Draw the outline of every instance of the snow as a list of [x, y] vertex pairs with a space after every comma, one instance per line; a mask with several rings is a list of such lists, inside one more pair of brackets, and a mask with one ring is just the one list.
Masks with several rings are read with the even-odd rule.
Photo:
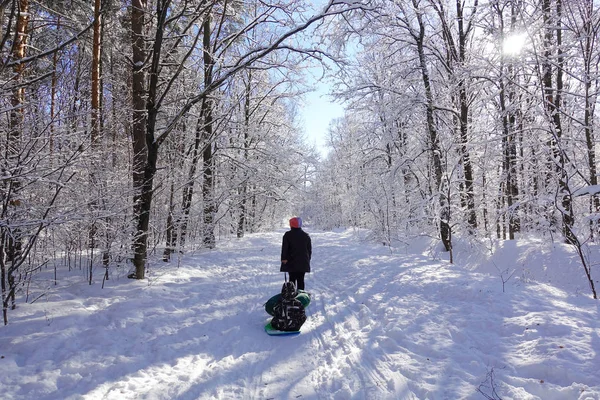
[[[600, 325], [598, 301], [593, 300], [575, 254], [568, 246], [540, 240], [518, 240], [488, 246], [457, 242], [454, 266], [429, 238], [393, 249], [361, 240], [359, 233], [351, 230], [336, 232], [310, 232], [314, 244], [313, 272], [307, 276], [307, 290], [313, 294], [306, 324], [299, 336], [270, 337], [262, 329], [269, 319], [262, 304], [280, 289], [283, 279], [278, 263], [282, 231], [220, 241], [217, 250], [187, 255], [170, 263], [153, 262], [145, 281], [133, 281], [116, 272], [110, 280], [87, 285], [81, 271], [60, 279], [58, 286], [51, 286], [49, 295], [31, 304], [20, 302], [17, 309], [9, 312], [9, 325], [0, 328], [0, 392], [3, 399], [497, 399], [600, 399]], [[30, 286], [30, 300], [43, 287]]]
[[590, 185], [581, 188], [573, 192], [573, 196], [594, 195], [600, 193], [600, 185]]

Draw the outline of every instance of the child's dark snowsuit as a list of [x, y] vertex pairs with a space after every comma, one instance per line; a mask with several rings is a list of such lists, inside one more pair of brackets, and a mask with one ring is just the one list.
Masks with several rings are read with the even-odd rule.
[[295, 286], [292, 282], [285, 282], [282, 287], [281, 298], [279, 302], [273, 307], [274, 316], [271, 322], [272, 327], [278, 330], [285, 331], [298, 331], [306, 320], [306, 317], [304, 307], [300, 301], [295, 298], [297, 294]]

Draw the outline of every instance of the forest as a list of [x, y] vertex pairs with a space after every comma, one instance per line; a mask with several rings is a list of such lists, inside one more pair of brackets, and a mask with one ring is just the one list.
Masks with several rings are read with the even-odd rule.
[[[589, 252], [599, 236], [600, 197], [596, 108], [600, 86], [600, 4], [595, 0], [333, 0], [318, 2], [298, 0], [0, 0], [0, 132], [0, 273], [4, 325], [19, 301], [28, 301], [28, 287], [41, 271], [53, 271], [55, 281], [74, 269], [84, 271], [87, 282], [101, 284], [116, 271], [125, 271], [133, 279], [144, 279], [149, 262], [168, 261], [190, 249], [214, 249], [219, 239], [278, 229], [291, 215], [300, 215], [316, 229], [355, 227], [370, 231], [369, 239], [389, 247], [408, 238], [424, 235], [438, 239], [449, 261], [454, 262], [453, 240], [484, 241], [538, 237], [574, 246], [589, 283], [591, 296], [597, 298]], [[302, 96], [316, 85], [330, 85], [331, 96], [345, 106], [345, 115], [329, 125], [327, 156], [306, 143], [299, 112]]]

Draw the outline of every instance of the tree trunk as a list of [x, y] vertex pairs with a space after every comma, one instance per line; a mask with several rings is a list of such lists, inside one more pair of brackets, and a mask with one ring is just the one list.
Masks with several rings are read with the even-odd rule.
[[92, 197], [90, 204], [92, 220], [89, 227], [89, 247], [91, 250], [89, 273], [89, 284], [91, 285], [93, 281], [93, 252], [97, 242], [97, 235], [98, 227], [95, 219], [95, 215], [99, 207], [100, 186], [97, 170], [99, 166], [96, 161], [103, 158], [100, 152], [102, 151], [99, 140], [101, 128], [101, 98], [102, 94], [101, 75], [101, 58], [102, 34], [101, 29], [102, 25], [101, 20], [101, 0], [94, 0], [94, 13], [93, 34], [91, 76], [91, 117], [90, 140], [93, 157], [92, 169], [89, 173], [89, 192]]
[[[19, 84], [23, 79], [26, 64], [18, 63], [13, 67], [13, 76], [14, 88], [11, 97], [11, 106], [6, 154], [6, 162], [13, 177], [8, 180], [8, 200], [2, 206], [14, 209], [13, 213], [19, 213], [19, 209], [23, 206], [21, 196], [22, 183], [20, 177], [20, 156], [22, 148], [24, 121], [25, 87]], [[5, 322], [8, 320], [6, 315], [9, 303], [13, 302], [11, 308], [15, 309], [15, 300], [14, 293], [15, 279], [14, 275], [22, 257], [22, 250], [23, 242], [22, 231], [17, 227], [2, 227], [2, 238], [4, 242], [4, 253], [0, 255], [5, 257], [6, 262], [2, 262], [3, 276], [2, 288], [3, 310]], [[25, 59], [28, 42], [29, 0], [18, 0], [18, 13], [15, 30], [15, 39], [11, 53], [13, 61]]]
[[99, 129], [100, 123], [101, 87], [100, 83], [101, 45], [101, 0], [94, 0], [94, 13], [93, 36], [92, 59], [91, 94], [91, 142], [92, 146], [96, 145], [100, 135]]
[[[251, 94], [252, 72], [249, 70], [248, 77], [248, 81], [246, 85], [246, 89], [244, 107], [243, 146], [244, 146], [242, 150], [243, 154], [244, 165], [248, 165], [248, 159], [250, 140], [250, 117], [251, 113], [250, 109], [251, 103]], [[248, 186], [247, 173], [244, 171], [244, 177], [238, 190], [240, 201], [237, 229], [237, 237], [240, 238], [244, 237], [247, 215], [247, 206]]]
[[[500, 60], [499, 101], [503, 132], [502, 139], [503, 159], [502, 168], [504, 179], [504, 193], [506, 204], [505, 210], [508, 223], [508, 239], [512, 240], [515, 239], [515, 234], [520, 231], [520, 220], [515, 205], [517, 204], [519, 193], [518, 186], [516, 133], [518, 130], [516, 126], [516, 117], [515, 113], [516, 103], [514, 88], [517, 77], [513, 66], [505, 58], [503, 53]], [[507, 34], [504, 23], [503, 13], [501, 9], [497, 8], [496, 9], [500, 23], [500, 33], [502, 38], [505, 38]], [[514, 6], [511, 9], [511, 20], [510, 33], [512, 33], [515, 27], [517, 15]]]
[[[566, 169], [566, 155], [561, 147], [562, 131], [562, 120], [560, 111], [562, 104], [563, 78], [564, 59], [562, 47], [562, 0], [555, 0], [555, 17], [553, 17], [551, 0], [543, 0], [543, 14], [545, 30], [544, 45], [543, 77], [545, 108], [550, 121], [551, 138], [549, 145], [553, 158], [552, 162], [554, 166], [553, 170], [558, 174], [558, 189], [556, 201], [561, 203], [559, 207], [562, 218], [562, 233], [568, 243], [575, 243], [572, 229], [574, 222], [571, 193], [568, 184], [568, 173]], [[553, 86], [553, 64], [556, 64], [556, 87]], [[557, 51], [555, 63], [552, 59], [554, 47]], [[554, 42], [554, 31], [556, 31], [556, 42]]]
[[[204, 204], [204, 219], [203, 242], [210, 248], [214, 247], [213, 218], [212, 208], [207, 205], [212, 204], [213, 189], [212, 176], [212, 148], [213, 134], [212, 111], [212, 100], [207, 98], [202, 101], [201, 108], [201, 114], [197, 121], [194, 146], [192, 152], [192, 158], [188, 175], [188, 179], [183, 189], [182, 210], [182, 217], [178, 224], [180, 235], [179, 239], [180, 247], [184, 246], [187, 235], [189, 219], [194, 192], [194, 187], [198, 165], [202, 155], [203, 167], [203, 177], [202, 192]], [[203, 45], [204, 81], [205, 88], [212, 84], [212, 74], [214, 66], [211, 47], [211, 19], [208, 15], [202, 23]]]
[[[595, 109], [597, 99], [598, 87], [593, 90], [592, 85], [594, 77], [598, 75], [598, 63], [594, 61], [594, 56], [593, 52], [596, 38], [600, 30], [598, 24], [593, 24], [594, 7], [593, 2], [584, 4], [580, 10], [583, 23], [581, 28], [582, 32], [580, 45], [582, 50], [584, 65], [584, 88], [585, 92], [584, 129], [585, 134], [590, 185], [594, 186], [598, 184], [596, 161], [595, 143], [596, 143], [594, 127]], [[590, 200], [590, 213], [600, 213], [600, 196], [593, 194]], [[591, 222], [591, 236], [594, 237], [597, 233], [597, 223]]]
[[[134, 184], [136, 172], [138, 176], [138, 189], [134, 195], [134, 216], [137, 220], [136, 235], [134, 239], [134, 262], [136, 279], [143, 279], [145, 275], [145, 266], [147, 258], [149, 224], [153, 193], [153, 184], [157, 169], [158, 152], [161, 142], [160, 140], [155, 140], [155, 132], [158, 113], [157, 95], [160, 71], [160, 62], [165, 24], [168, 13], [169, 0], [159, 0], [156, 4], [156, 30], [154, 39], [146, 100], [133, 98], [146, 108], [142, 118], [146, 125], [138, 127], [139, 132], [135, 132], [136, 128], [134, 125], [134, 148], [138, 147], [145, 150], [145, 161], [141, 154], [138, 160], [140, 164], [134, 170]], [[142, 32], [136, 28], [133, 39], [143, 39]], [[134, 68], [139, 65], [141, 70], [143, 64], [134, 56]], [[138, 56], [146, 55], [143, 46], [138, 52]], [[143, 81], [138, 83], [141, 87], [139, 93], [143, 93]], [[143, 23], [143, 14], [137, 16]], [[138, 10], [143, 11], [143, 3]], [[143, 77], [143, 74], [139, 74], [138, 78]], [[135, 144], [138, 140], [144, 142]], [[133, 45], [135, 50], [138, 45]], [[144, 46], [142, 41], [139, 45]], [[137, 2], [141, 0], [133, 0]]]
[[147, 232], [144, 228], [143, 215], [145, 208], [143, 201], [145, 167], [148, 161], [148, 150], [146, 146], [146, 133], [147, 117], [145, 95], [146, 95], [145, 84], [146, 77], [144, 67], [146, 60], [146, 52], [144, 31], [147, 0], [132, 0], [132, 17], [131, 15], [133, 68], [132, 79], [132, 92], [133, 112], [132, 117], [133, 163], [132, 170], [133, 174], [134, 204], [134, 217], [137, 221], [137, 228], [133, 245], [134, 257], [133, 262], [135, 270], [133, 277], [142, 280], [145, 276], [146, 253], [147, 247]]
[[468, 231], [474, 234], [477, 227], [477, 215], [475, 207], [475, 196], [473, 188], [474, 181], [473, 170], [470, 158], [469, 143], [469, 128], [470, 112], [468, 78], [466, 47], [472, 31], [472, 20], [477, 12], [477, 0], [471, 8], [471, 20], [465, 21], [464, 5], [460, 0], [456, 1], [457, 38], [455, 38], [445, 10], [445, 1], [433, 2], [441, 22], [443, 36], [446, 48], [446, 67], [450, 79], [457, 82], [456, 89], [451, 95], [453, 102], [458, 110], [456, 120], [458, 127], [459, 135], [458, 139], [459, 145], [458, 149], [464, 180], [459, 183], [461, 203], [465, 210], [467, 215]]
[[[56, 104], [57, 80], [58, 50], [53, 53], [53, 60], [52, 65], [53, 65], [51, 81], [51, 89], [50, 110], [49, 143], [50, 162], [52, 166], [54, 155], [54, 138], [55, 130]], [[57, 31], [60, 31], [60, 16], [57, 17], [56, 27]]]
[[432, 159], [435, 189], [437, 193], [440, 209], [439, 222], [441, 239], [446, 251], [451, 251], [452, 247], [451, 240], [450, 213], [449, 200], [443, 187], [442, 155], [438, 137], [437, 128], [434, 118], [434, 104], [425, 52], [425, 25], [416, 0], [412, 0], [413, 5], [416, 13], [419, 30], [413, 37], [416, 42], [418, 53], [422, 79], [424, 87], [426, 100], [426, 119], [429, 136], [429, 149]]
[[520, 224], [518, 216], [514, 207], [518, 194], [516, 167], [515, 119], [514, 112], [507, 107], [507, 102], [506, 95], [508, 82], [504, 76], [505, 66], [501, 64], [500, 92], [499, 96], [500, 100], [500, 110], [502, 117], [503, 137], [502, 135], [503, 158], [502, 168], [505, 182], [503, 186], [506, 200], [506, 209], [508, 224], [508, 239], [512, 240], [515, 239], [515, 235], [520, 229]]
[[194, 146], [192, 152], [192, 158], [188, 174], [188, 178], [183, 189], [182, 208], [182, 214], [176, 224], [177, 228], [179, 231], [179, 238], [175, 238], [175, 242], [179, 241], [180, 248], [184, 247], [187, 235], [190, 211], [193, 198], [197, 167], [200, 159], [200, 148], [202, 141], [204, 128], [203, 126], [204, 122], [202, 116], [199, 116], [196, 126]]
[[[203, 230], [203, 242], [206, 247], [211, 248], [215, 247], [216, 241], [214, 231], [214, 216], [215, 212], [214, 189], [214, 170], [213, 147], [212, 143], [213, 139], [213, 101], [210, 97], [206, 97], [202, 102], [201, 113], [203, 120], [203, 139], [204, 144], [203, 157], [203, 182], [202, 184], [204, 225]], [[204, 82], [205, 88], [212, 84], [214, 63], [211, 46], [211, 19], [208, 15], [203, 22], [203, 50], [204, 72]]]
[[169, 209], [167, 218], [166, 229], [166, 243], [165, 248], [163, 254], [163, 261], [167, 262], [170, 261], [170, 256], [175, 250], [177, 242], [176, 230], [177, 228], [174, 221], [174, 216], [173, 216], [175, 207], [174, 202], [175, 183], [172, 181], [170, 186], [169, 205]]
[[215, 212], [214, 191], [214, 166], [212, 138], [213, 134], [212, 107], [212, 100], [206, 99], [202, 104], [202, 113], [205, 122], [204, 127], [204, 140], [205, 144], [203, 154], [203, 181], [202, 185], [203, 203], [203, 220], [204, 224], [203, 231], [203, 242], [206, 247], [211, 248], [215, 247], [216, 241], [214, 231], [214, 216]]
[[[466, 202], [467, 208], [467, 221], [470, 227], [474, 232], [477, 227], [477, 218], [475, 206], [473, 183], [474, 183], [473, 169], [470, 159], [470, 153], [468, 148], [469, 138], [469, 126], [470, 112], [468, 95], [467, 90], [467, 84], [465, 79], [459, 79], [458, 88], [460, 111], [460, 150], [464, 173]], [[471, 22], [465, 28], [464, 19], [464, 4], [457, 0], [456, 3], [458, 30], [459, 52], [458, 57], [461, 71], [464, 75], [467, 61], [466, 56], [466, 47], [471, 28]], [[475, 13], [476, 8], [475, 6], [473, 13]]]

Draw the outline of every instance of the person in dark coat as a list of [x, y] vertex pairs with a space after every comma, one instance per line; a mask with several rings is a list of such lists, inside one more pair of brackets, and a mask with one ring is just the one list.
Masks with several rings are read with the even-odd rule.
[[294, 217], [289, 220], [289, 224], [291, 229], [284, 234], [283, 238], [281, 256], [281, 266], [280, 271], [289, 273], [289, 281], [295, 283], [297, 290], [304, 290], [305, 286], [304, 281], [305, 273], [310, 273], [310, 264], [312, 253], [312, 245], [310, 236], [302, 230], [302, 221], [300, 217]]

